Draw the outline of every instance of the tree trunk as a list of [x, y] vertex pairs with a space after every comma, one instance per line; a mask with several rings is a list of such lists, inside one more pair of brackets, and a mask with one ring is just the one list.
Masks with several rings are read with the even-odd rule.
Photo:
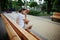
[[51, 4], [51, 0], [48, 0], [47, 3], [47, 14], [50, 14], [52, 6]]

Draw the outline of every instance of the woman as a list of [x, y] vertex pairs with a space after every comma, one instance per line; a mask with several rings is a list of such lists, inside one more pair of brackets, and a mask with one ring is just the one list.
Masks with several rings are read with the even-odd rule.
[[21, 9], [19, 12], [19, 14], [17, 18], [17, 21], [16, 21], [20, 26], [21, 27], [25, 29], [31, 29], [32, 26], [28, 24], [29, 21], [26, 17], [26, 15], [30, 12], [26, 9]]

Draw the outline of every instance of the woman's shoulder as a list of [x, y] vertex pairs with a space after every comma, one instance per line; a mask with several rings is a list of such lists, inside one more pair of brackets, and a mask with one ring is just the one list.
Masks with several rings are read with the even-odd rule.
[[26, 16], [20, 13], [17, 15], [20, 17], [24, 17]]
[[20, 13], [18, 13], [18, 16], [22, 16], [22, 14]]

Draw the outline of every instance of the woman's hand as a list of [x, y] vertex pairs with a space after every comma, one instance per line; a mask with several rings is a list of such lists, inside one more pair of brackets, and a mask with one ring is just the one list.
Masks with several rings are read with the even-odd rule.
[[18, 22], [15, 23], [20, 24]]
[[28, 24], [29, 20], [27, 19], [25, 19], [25, 23]]

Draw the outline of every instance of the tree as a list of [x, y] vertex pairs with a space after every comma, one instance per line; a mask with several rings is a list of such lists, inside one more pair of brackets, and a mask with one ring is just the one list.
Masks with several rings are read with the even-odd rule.
[[18, 10], [18, 8], [17, 1], [12, 1], [12, 7], [14, 10]]
[[44, 13], [45, 10], [46, 12], [46, 4], [44, 2], [41, 7], [41, 11]]
[[12, 0], [9, 0], [8, 3], [8, 9], [12, 9]]
[[20, 0], [18, 0], [17, 4], [20, 6], [24, 5], [24, 3]]
[[7, 10], [8, 0], [2, 0], [0, 1], [1, 5], [1, 9], [3, 12], [6, 8]]
[[53, 4], [55, 4], [53, 6], [55, 7], [53, 8], [56, 12], [60, 12], [60, 0], [55, 0]]
[[52, 4], [54, 0], [43, 0], [46, 2], [47, 6], [47, 12], [49, 15], [52, 9], [52, 5], [54, 4]]
[[37, 2], [30, 2], [29, 5], [31, 7], [36, 7], [38, 5]]
[[21, 9], [23, 7], [21, 6], [25, 4], [21, 1], [23, 0], [18, 0], [17, 4], [18, 6], [17, 7]]

